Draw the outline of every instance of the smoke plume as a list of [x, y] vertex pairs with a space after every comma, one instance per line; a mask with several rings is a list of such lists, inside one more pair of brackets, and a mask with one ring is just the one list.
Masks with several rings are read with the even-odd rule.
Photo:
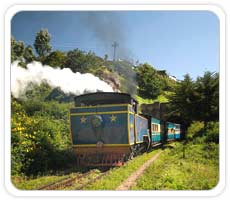
[[[81, 19], [83, 24], [90, 29], [95, 36], [101, 43], [103, 45], [107, 48], [111, 50], [113, 50], [112, 45], [112, 43], [116, 41], [119, 45], [117, 51], [116, 59], [120, 58], [121, 59], [129, 60], [130, 62], [134, 56], [133, 54], [126, 43], [128, 37], [129, 37], [128, 33], [124, 31], [124, 26], [125, 26], [120, 16], [124, 13], [121, 11], [115, 11], [111, 12], [105, 11], [90, 11], [88, 12], [84, 12]], [[110, 53], [111, 57], [113, 55], [113, 51], [111, 51]]]
[[11, 64], [11, 90], [13, 97], [17, 98], [25, 93], [30, 83], [38, 84], [45, 83], [49, 84], [53, 88], [60, 87], [63, 92], [68, 94], [71, 93], [77, 95], [83, 94], [86, 92], [96, 92], [98, 91], [111, 92], [113, 91], [112, 87], [98, 78], [93, 75], [88, 73], [84, 74], [78, 73], [74, 73], [68, 68], [61, 69], [57, 68], [55, 69], [49, 66], [44, 66], [38, 62], [34, 62], [27, 65], [27, 69], [23, 68], [18, 65], [18, 61]]

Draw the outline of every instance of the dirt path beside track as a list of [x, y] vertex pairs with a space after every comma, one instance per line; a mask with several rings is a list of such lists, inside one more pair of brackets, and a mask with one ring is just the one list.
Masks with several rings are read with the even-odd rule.
[[137, 180], [150, 165], [159, 157], [162, 152], [162, 151], [160, 152], [155, 155], [149, 160], [142, 165], [138, 170], [133, 173], [123, 182], [115, 189], [117, 190], [128, 190], [133, 186], [135, 185]]

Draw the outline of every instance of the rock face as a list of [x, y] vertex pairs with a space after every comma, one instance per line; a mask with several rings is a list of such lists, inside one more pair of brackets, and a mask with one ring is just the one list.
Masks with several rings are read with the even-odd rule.
[[110, 73], [105, 71], [106, 72], [101, 73], [100, 78], [105, 82], [111, 86], [113, 88], [114, 92], [120, 92], [119, 89], [121, 85], [119, 80], [119, 76], [118, 75], [114, 73]]
[[167, 114], [166, 108], [167, 104], [165, 103], [156, 102], [152, 104], [142, 104], [141, 107], [141, 112], [144, 114], [152, 116], [158, 119], [165, 120], [166, 120], [166, 112]]

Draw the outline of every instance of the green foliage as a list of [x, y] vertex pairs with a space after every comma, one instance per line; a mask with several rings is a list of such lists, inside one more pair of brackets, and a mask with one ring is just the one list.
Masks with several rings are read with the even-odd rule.
[[13, 176], [12, 178], [12, 182], [16, 188], [23, 190], [36, 190], [42, 186], [48, 185], [52, 183], [56, 182], [60, 180], [69, 177], [65, 175], [58, 176], [60, 175], [56, 176], [46, 176], [34, 178], [32, 177], [33, 178], [22, 176], [24, 177], [18, 176]]
[[210, 142], [219, 143], [219, 122], [208, 122], [207, 126], [205, 130], [206, 134], [205, 132], [206, 137], [205, 142]]
[[31, 47], [30, 45], [26, 47], [24, 53], [23, 52], [23, 56], [25, 60], [26, 65], [27, 64], [30, 63], [35, 60], [35, 54], [34, 56], [32, 45]]
[[203, 143], [203, 144], [212, 142], [213, 143], [219, 143], [219, 122], [208, 122], [206, 128], [205, 128], [204, 124], [205, 126], [204, 122], [203, 122], [196, 121], [192, 123], [188, 129], [187, 132], [186, 137], [187, 135], [187, 140], [191, 141], [194, 143]]
[[73, 49], [75, 50], [69, 51], [67, 52], [66, 61], [64, 66], [65, 68], [69, 68], [74, 72], [86, 73], [87, 72], [91, 69], [102, 65], [102, 59], [98, 57], [96, 57], [94, 53], [90, 51], [90, 52], [87, 53], [78, 49]]
[[192, 122], [194, 114], [196, 113], [193, 106], [196, 99], [194, 91], [195, 89], [193, 81], [189, 75], [187, 73], [184, 77], [184, 80], [177, 84], [176, 88], [175, 86], [175, 91], [169, 96], [170, 102], [170, 110], [173, 115], [177, 115], [181, 117], [181, 119], [183, 119], [186, 125], [188, 125]]
[[157, 72], [153, 67], [146, 63], [142, 65], [140, 65], [137, 67], [136, 68], [138, 88], [138, 94], [144, 98], [146, 98], [155, 99], [161, 92], [164, 87], [165, 87], [164, 82], [162, 82], [161, 78], [157, 73]]
[[12, 165], [12, 175], [24, 174], [26, 175], [42, 173], [58, 170], [65, 168], [70, 164], [74, 164], [74, 156], [70, 149], [71, 141], [69, 126], [68, 110], [69, 106], [66, 104], [62, 104], [55, 102], [44, 102], [33, 99], [31, 100], [20, 100], [21, 104], [14, 99], [11, 106], [12, 110], [11, 129], [11, 143]]
[[53, 52], [52, 52], [44, 59], [43, 64], [48, 65], [54, 67], [58, 67], [63, 68], [65, 64], [66, 60], [66, 57], [64, 53], [58, 50]]
[[45, 99], [46, 101], [50, 101], [54, 100], [59, 102], [62, 103], [68, 103], [72, 102], [73, 103], [75, 95], [76, 94], [66, 94], [59, 88], [54, 88], [50, 93]]
[[197, 97], [196, 104], [193, 105], [196, 109], [196, 119], [202, 120], [206, 122], [219, 120], [219, 74], [217, 73], [212, 73], [208, 71], [204, 73], [203, 77], [198, 77], [195, 84], [195, 91], [197, 94], [196, 99]]
[[171, 95], [171, 92], [167, 91], [163, 91], [165, 92], [161, 94], [155, 99], [151, 99], [143, 98], [140, 96], [136, 95], [135, 98], [138, 102], [140, 104], [153, 104], [155, 102], [166, 103], [168, 102], [168, 98], [167, 98], [170, 93]]
[[173, 94], [169, 97], [170, 101], [170, 106], [171, 114], [179, 116], [183, 120], [185, 125], [188, 126], [195, 120], [198, 121], [204, 121], [205, 125], [210, 121], [218, 121], [219, 117], [218, 115], [219, 111], [219, 74], [217, 73], [205, 72], [203, 77], [198, 77], [196, 81], [193, 81], [188, 74], [184, 76], [184, 80], [178, 83]]
[[212, 143], [204, 145], [202, 144], [196, 144], [190, 143], [186, 145], [185, 154], [184, 158], [183, 153], [184, 145], [178, 143], [169, 150], [166, 150], [160, 157], [160, 158], [151, 165], [137, 182], [136, 186], [133, 187], [132, 190], [208, 190], [213, 188], [217, 185], [219, 178], [219, 168], [218, 170], [219, 158], [218, 145]]
[[50, 86], [48, 84], [44, 83], [42, 83], [39, 85], [31, 83], [27, 88], [26, 93], [22, 96], [19, 98], [22, 99], [29, 100], [44, 101], [46, 97], [50, 94], [52, 90]]
[[14, 51], [14, 47], [16, 42], [13, 36], [11, 36], [11, 63], [15, 61], [17, 59], [16, 56], [15, 52]]
[[11, 35], [11, 62], [15, 62], [13, 61], [18, 60], [22, 61], [22, 57], [25, 49], [24, 44], [22, 41], [16, 41]]
[[108, 54], [105, 54], [104, 56], [104, 60], [107, 61], [108, 59]]
[[136, 95], [135, 98], [138, 102], [140, 104], [152, 104], [153, 103], [153, 99], [145, 99], [140, 96]]
[[192, 123], [188, 129], [186, 135], [188, 140], [191, 140], [196, 137], [204, 135], [203, 134], [204, 124], [203, 122], [195, 121], [196, 122], [192, 122]]
[[86, 61], [85, 60], [84, 52], [78, 49], [74, 49], [76, 50], [71, 51], [70, 50], [67, 54], [65, 66], [66, 68], [70, 68], [73, 72], [84, 72], [84, 67], [86, 67], [82, 65], [84, 65]]
[[52, 49], [50, 43], [51, 37], [47, 29], [43, 29], [39, 31], [36, 35], [35, 41], [34, 44], [35, 49], [40, 58], [40, 59], [44, 60], [43, 59], [46, 55], [50, 53], [51, 49]]

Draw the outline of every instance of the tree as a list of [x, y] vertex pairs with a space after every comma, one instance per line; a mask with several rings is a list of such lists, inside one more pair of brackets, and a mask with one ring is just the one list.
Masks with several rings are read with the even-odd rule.
[[80, 73], [84, 72], [84, 68], [86, 67], [85, 62], [86, 64], [86, 58], [83, 51], [82, 51], [78, 49], [75, 49], [71, 51], [66, 52], [68, 53], [67, 54], [65, 65], [66, 68], [70, 68], [73, 72], [82, 72]]
[[23, 55], [24, 58], [26, 63], [27, 64], [35, 60], [35, 54], [34, 56], [32, 45], [31, 47], [30, 45], [26, 47]]
[[186, 126], [190, 125], [192, 121], [203, 121], [206, 129], [208, 122], [213, 121], [219, 121], [219, 74], [217, 73], [205, 72], [203, 77], [198, 77], [196, 81], [192, 81], [192, 80], [188, 74], [184, 76], [184, 80], [179, 83], [175, 89], [174, 94], [170, 96], [170, 108], [171, 112], [169, 115], [175, 115], [179, 116], [184, 121]]
[[196, 81], [196, 90], [198, 94], [196, 107], [197, 113], [196, 119], [204, 121], [205, 127], [206, 129], [208, 121], [218, 121], [219, 119], [219, 74], [214, 72], [214, 73], [208, 71], [206, 72], [205, 72], [203, 77], [198, 77]]
[[13, 36], [11, 36], [11, 62], [14, 62], [16, 59], [16, 55], [14, 49], [15, 44], [16, 42]]
[[56, 51], [55, 51], [51, 53], [44, 59], [43, 64], [48, 65], [54, 67], [59, 67], [63, 68], [65, 64], [66, 60], [66, 55], [62, 52], [58, 50]]
[[16, 60], [22, 60], [22, 56], [23, 54], [25, 49], [24, 44], [22, 41], [17, 41], [13, 38], [15, 37], [11, 37], [11, 62], [15, 61]]
[[139, 89], [138, 90], [139, 95], [140, 95], [144, 98], [149, 98], [153, 99], [157, 97], [160, 93], [163, 87], [163, 83], [158, 75], [156, 70], [151, 66], [149, 64], [145, 63], [146, 64], [141, 65], [136, 68], [137, 76], [137, 81]]
[[104, 61], [107, 61], [108, 59], [108, 54], [105, 54], [104, 57]]
[[39, 31], [36, 35], [35, 41], [34, 44], [35, 49], [41, 60], [43, 60], [46, 55], [49, 54], [52, 48], [51, 49], [50, 41], [51, 37], [47, 29], [43, 29]]
[[184, 121], [185, 126], [189, 126], [193, 119], [196, 112], [194, 107], [196, 103], [196, 97], [195, 86], [193, 81], [189, 74], [187, 74], [184, 76], [184, 80], [177, 84], [175, 88], [174, 89], [174, 93], [171, 95], [169, 97], [170, 103], [169, 101], [170, 112], [167, 117], [178, 116]]

